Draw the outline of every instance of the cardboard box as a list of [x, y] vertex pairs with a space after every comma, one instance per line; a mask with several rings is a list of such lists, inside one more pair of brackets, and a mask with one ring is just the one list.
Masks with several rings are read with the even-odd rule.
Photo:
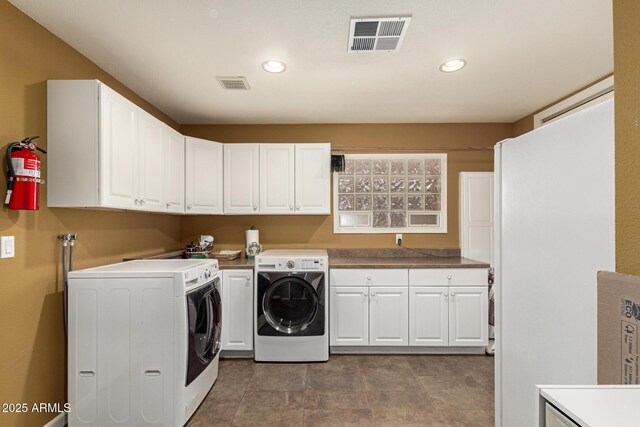
[[639, 351], [640, 309], [640, 277], [610, 272], [598, 272], [598, 384], [639, 384]]

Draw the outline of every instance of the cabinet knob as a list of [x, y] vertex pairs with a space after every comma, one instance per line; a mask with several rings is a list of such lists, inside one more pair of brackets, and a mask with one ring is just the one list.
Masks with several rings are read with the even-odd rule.
[[444, 297], [448, 297], [448, 293], [446, 292], [444, 292]]
[[372, 276], [367, 276], [367, 280], [370, 280], [368, 281], [372, 280]]
[[298, 205], [296, 205], [296, 210], [300, 211], [298, 210], [300, 210], [300, 206]]
[[139, 204], [139, 200], [137, 197], [134, 201], [134, 202], [137, 206]]
[[368, 294], [369, 293], [365, 292], [364, 291], [363, 296], [367, 297], [365, 296], [368, 296]]
[[166, 203], [166, 207], [168, 210], [171, 206], [171, 204], [170, 203]]
[[451, 292], [451, 296], [454, 297], [455, 296], [455, 292]]
[[448, 280], [451, 280], [452, 278], [451, 274], [450, 276], [449, 274], [447, 277]]
[[376, 295], [375, 292], [372, 292], [371, 295], [372, 297]]
[[245, 279], [248, 283], [250, 280], [250, 276], [246, 276]]
[[190, 204], [188, 204], [187, 207], [188, 210], [191, 210], [192, 209], [192, 205]]
[[144, 199], [140, 199], [140, 204], [143, 205], [144, 205], [145, 201]]
[[254, 205], [253, 208], [254, 211], [258, 210], [257, 209], [257, 205]]
[[290, 206], [289, 208], [292, 212], [293, 210], [293, 206]]

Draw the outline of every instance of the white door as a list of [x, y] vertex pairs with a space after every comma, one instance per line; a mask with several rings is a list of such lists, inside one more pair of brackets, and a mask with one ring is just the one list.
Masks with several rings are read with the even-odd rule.
[[296, 213], [310, 214], [330, 214], [330, 189], [331, 175], [330, 168], [331, 146], [327, 143], [320, 143], [318, 144], [295, 144], [295, 209]]
[[277, 214], [286, 214], [293, 213], [294, 209], [294, 144], [260, 144], [259, 149], [260, 162], [259, 163], [260, 187], [259, 197], [260, 201], [260, 213]]
[[481, 287], [453, 287], [449, 288], [449, 346], [486, 346], [488, 343], [488, 288], [483, 286]]
[[364, 346], [369, 345], [369, 314], [368, 287], [332, 287], [330, 290], [330, 346]]
[[223, 144], [191, 137], [185, 137], [186, 148], [185, 172], [185, 213], [190, 214], [222, 214], [223, 152]]
[[164, 211], [165, 181], [165, 149], [164, 138], [166, 125], [143, 110], [138, 109], [139, 172], [138, 191], [137, 190], [139, 208], [148, 211]]
[[409, 290], [409, 345], [416, 346], [447, 346], [449, 341], [448, 338], [448, 293], [449, 289], [446, 287], [411, 287]]
[[132, 103], [104, 85], [100, 85], [100, 150], [101, 186], [100, 190], [101, 206], [128, 209], [137, 208], [136, 199], [136, 183], [138, 179], [138, 147], [137, 114], [138, 108]]
[[370, 332], [370, 345], [377, 346], [391, 346], [408, 345], [408, 287], [370, 287], [370, 316], [369, 320]]
[[185, 188], [185, 140], [184, 136], [168, 126], [165, 126], [165, 166], [164, 170], [165, 190], [165, 210], [169, 212], [184, 213]]
[[224, 144], [224, 213], [243, 214], [258, 213], [259, 169], [259, 144]]
[[494, 227], [493, 215], [494, 196], [493, 191], [494, 183], [493, 172], [460, 172], [460, 222], [461, 256], [493, 265]]
[[222, 350], [253, 350], [253, 270], [224, 270], [222, 273], [222, 294], [223, 308], [222, 315], [223, 319], [222, 324], [222, 342], [221, 346]]

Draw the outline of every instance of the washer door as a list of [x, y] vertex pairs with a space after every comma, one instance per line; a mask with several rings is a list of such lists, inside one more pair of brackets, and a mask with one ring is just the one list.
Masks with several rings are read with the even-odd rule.
[[214, 281], [191, 292], [187, 296], [189, 323], [189, 357], [187, 371], [186, 385], [190, 384], [208, 365], [215, 357], [220, 350], [221, 342], [221, 296], [215, 284], [220, 279], [216, 277]]
[[319, 300], [317, 292], [311, 284], [301, 278], [293, 276], [287, 276], [279, 279], [272, 283], [266, 291], [262, 299], [262, 309], [266, 320], [272, 328], [280, 332], [287, 334], [295, 334], [303, 331], [313, 323], [319, 311]]

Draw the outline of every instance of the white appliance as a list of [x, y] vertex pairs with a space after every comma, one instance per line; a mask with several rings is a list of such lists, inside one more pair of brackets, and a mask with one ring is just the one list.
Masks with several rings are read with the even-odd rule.
[[256, 361], [281, 362], [294, 362], [327, 361], [329, 356], [328, 294], [328, 256], [325, 250], [269, 250], [257, 255], [255, 265], [254, 344]]
[[494, 259], [496, 267], [496, 426], [534, 426], [537, 384], [595, 384], [597, 379], [597, 289], [596, 274], [598, 270], [614, 270], [614, 100], [608, 100], [514, 139], [499, 143], [495, 149], [496, 251]]
[[144, 426], [148, 425], [183, 426], [202, 401], [217, 377], [221, 326], [221, 284], [217, 260], [192, 260], [148, 260], [132, 261], [69, 273], [68, 389], [68, 397], [71, 408], [68, 418], [68, 426]]

